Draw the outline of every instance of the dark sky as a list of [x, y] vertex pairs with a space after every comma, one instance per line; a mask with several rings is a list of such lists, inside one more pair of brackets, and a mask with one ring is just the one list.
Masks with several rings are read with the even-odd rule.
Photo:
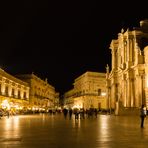
[[133, 3], [130, 1], [106, 1], [94, 0], [86, 1], [77, 0], [73, 1], [69, 0], [54, 0], [56, 1], [48, 0], [16, 0], [12, 1], [4, 1], [0, 2], [0, 52], [1, 50], [0, 59], [0, 67], [10, 74], [21, 74], [34, 72], [38, 76], [43, 79], [48, 78], [48, 82], [56, 88], [56, 90], [62, 93], [72, 88], [72, 84], [75, 78], [87, 71], [105, 72], [105, 66], [111, 63], [111, 53], [109, 48], [111, 40], [118, 37], [117, 36], [123, 26], [125, 28], [139, 26], [139, 21], [142, 19], [148, 18], [147, 6], [146, 2], [139, 1], [138, 4], [135, 0]]

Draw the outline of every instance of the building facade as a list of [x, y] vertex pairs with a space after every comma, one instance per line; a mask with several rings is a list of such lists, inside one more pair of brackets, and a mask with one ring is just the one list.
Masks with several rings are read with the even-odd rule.
[[25, 82], [20, 80], [4, 71], [3, 69], [0, 69], [0, 108], [4, 108], [10, 110], [8, 109], [12, 109], [16, 110], [22, 108], [27, 107], [29, 103], [29, 92], [30, 88], [28, 84], [28, 83]]
[[39, 77], [32, 73], [33, 74], [27, 74], [19, 75], [15, 76], [22, 80], [28, 83], [30, 87], [29, 104], [31, 109], [36, 110], [42, 110], [55, 109], [59, 107], [59, 93], [55, 91], [55, 88], [48, 83], [47, 79], [43, 80], [39, 78]]
[[109, 67], [107, 67], [107, 82], [108, 108], [111, 108], [115, 110], [115, 114], [117, 115], [129, 109], [134, 109], [141, 107], [142, 103], [148, 107], [148, 20], [141, 20], [140, 23], [139, 27], [134, 27], [133, 29], [121, 30], [121, 33], [118, 34], [118, 38], [111, 41], [110, 47], [112, 56], [111, 71], [109, 71]]
[[101, 109], [105, 109], [107, 108], [106, 95], [106, 77], [105, 73], [91, 72], [86, 72], [74, 80], [74, 88], [70, 90], [64, 94], [64, 103], [65, 107], [70, 108], [68, 107], [75, 108], [82, 108], [86, 109], [93, 108]]

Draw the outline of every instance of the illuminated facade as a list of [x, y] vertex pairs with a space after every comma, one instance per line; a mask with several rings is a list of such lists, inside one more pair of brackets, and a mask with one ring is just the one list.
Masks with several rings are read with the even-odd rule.
[[39, 110], [37, 109], [42, 109], [57, 108], [59, 105], [59, 93], [56, 92], [54, 87], [49, 84], [47, 80], [48, 79], [43, 80], [38, 77], [34, 74], [33, 73], [31, 74], [27, 74], [19, 75], [15, 76], [17, 77], [24, 81], [28, 83], [30, 87], [30, 91], [29, 102], [31, 108], [35, 109]]
[[22, 108], [28, 106], [29, 102], [29, 88], [30, 90], [28, 83], [25, 82], [20, 80], [15, 77], [14, 77], [6, 72], [0, 68], [0, 108], [4, 108], [8, 109], [12, 108], [15, 109]]
[[94, 108], [101, 109], [105, 109], [107, 108], [106, 95], [106, 77], [105, 73], [91, 72], [86, 72], [74, 80], [74, 88], [70, 90], [64, 94], [64, 103], [65, 107], [70, 108], [68, 107], [77, 108], [81, 108], [88, 109], [92, 107]]
[[134, 28], [131, 30], [127, 29], [125, 32], [122, 28], [121, 33], [118, 34], [118, 39], [113, 39], [110, 46], [111, 50], [112, 58], [111, 70], [109, 73], [109, 67], [107, 67], [107, 85], [108, 103], [108, 107], [111, 108], [115, 109], [115, 113], [116, 115], [124, 113], [126, 110], [137, 109], [143, 104], [145, 104], [148, 108], [148, 20], [144, 20], [140, 21], [140, 27]]

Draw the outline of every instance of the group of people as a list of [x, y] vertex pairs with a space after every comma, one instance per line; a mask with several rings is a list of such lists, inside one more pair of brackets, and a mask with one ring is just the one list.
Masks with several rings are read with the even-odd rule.
[[70, 120], [72, 116], [73, 113], [75, 117], [75, 119], [85, 119], [85, 117], [89, 118], [93, 118], [93, 117], [97, 118], [98, 111], [96, 110], [98, 109], [90, 108], [89, 110], [85, 110], [84, 108], [77, 109], [79, 108], [73, 108], [75, 109], [70, 108], [68, 109], [64, 108], [63, 110], [64, 118], [66, 119], [68, 114]]
[[[69, 119], [73, 118], [72, 117], [72, 113], [73, 115], [74, 113], [75, 119], [85, 119], [85, 117], [90, 118], [94, 117], [97, 118], [98, 111], [96, 110], [98, 109], [91, 108], [88, 110], [84, 110], [84, 108], [79, 109], [77, 108], [73, 108], [75, 109], [70, 108], [68, 109], [64, 108], [62, 112], [63, 112], [64, 118], [66, 119], [68, 115]], [[144, 128], [144, 121], [146, 117], [147, 113], [147, 110], [145, 106], [143, 105], [142, 104], [140, 111], [140, 116], [141, 120], [140, 127], [143, 128]]]

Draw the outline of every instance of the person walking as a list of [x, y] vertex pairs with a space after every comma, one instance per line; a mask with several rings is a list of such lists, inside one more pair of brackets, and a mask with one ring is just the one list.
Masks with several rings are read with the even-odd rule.
[[69, 119], [71, 120], [73, 110], [71, 109], [73, 108], [69, 108]]
[[84, 108], [81, 108], [80, 111], [80, 119], [85, 119], [85, 112]]
[[146, 116], [147, 112], [145, 106], [142, 104], [140, 111], [141, 123], [141, 128], [145, 127], [144, 126], [144, 120]]
[[66, 120], [68, 112], [68, 111], [65, 107], [63, 110], [64, 117]]

